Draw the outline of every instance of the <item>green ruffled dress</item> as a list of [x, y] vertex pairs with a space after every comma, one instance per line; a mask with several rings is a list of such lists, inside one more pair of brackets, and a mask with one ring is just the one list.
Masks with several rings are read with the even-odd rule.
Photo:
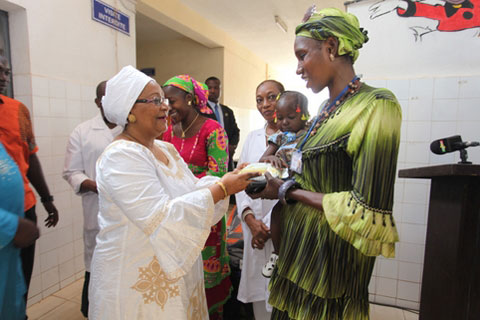
[[303, 174], [294, 176], [303, 189], [325, 194], [322, 211], [298, 202], [284, 207], [282, 215], [282, 240], [278, 263], [270, 283], [270, 303], [274, 308], [271, 319], [289, 319], [362, 320], [369, 319], [368, 287], [376, 256], [394, 257], [398, 235], [392, 215], [394, 185], [400, 136], [401, 108], [394, 95], [386, 89], [377, 89], [363, 84], [355, 94], [344, 101], [335, 112], [325, 119], [314, 135], [309, 137], [302, 151]]

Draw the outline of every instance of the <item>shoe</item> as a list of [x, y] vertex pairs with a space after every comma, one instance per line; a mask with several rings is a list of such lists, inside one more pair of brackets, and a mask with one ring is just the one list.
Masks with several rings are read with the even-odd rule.
[[278, 255], [274, 253], [272, 253], [268, 262], [263, 266], [262, 270], [262, 274], [264, 277], [269, 278], [272, 276], [276, 263], [278, 259]]

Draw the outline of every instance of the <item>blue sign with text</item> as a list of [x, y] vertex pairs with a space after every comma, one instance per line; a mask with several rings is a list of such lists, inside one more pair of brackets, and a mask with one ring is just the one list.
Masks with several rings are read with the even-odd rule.
[[129, 16], [98, 0], [93, 0], [92, 5], [92, 19], [106, 25], [123, 33], [130, 35]]

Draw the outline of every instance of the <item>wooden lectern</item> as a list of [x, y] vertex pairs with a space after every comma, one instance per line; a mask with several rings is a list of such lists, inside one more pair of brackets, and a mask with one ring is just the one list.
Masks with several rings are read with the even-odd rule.
[[480, 320], [480, 171], [480, 165], [458, 164], [451, 164], [399, 170], [399, 178], [431, 179], [431, 184], [426, 243], [420, 306], [420, 320]]

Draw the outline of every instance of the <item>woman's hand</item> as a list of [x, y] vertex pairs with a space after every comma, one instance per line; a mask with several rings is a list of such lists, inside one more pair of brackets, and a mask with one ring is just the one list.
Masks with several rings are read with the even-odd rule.
[[239, 173], [242, 169], [248, 165], [248, 163], [243, 163], [232, 172], [226, 174], [219, 180], [225, 185], [228, 195], [232, 195], [241, 191], [245, 190], [246, 187], [251, 183], [250, 179], [260, 175], [260, 172], [255, 172]]
[[249, 194], [249, 196], [253, 199], [261, 198], [264, 199], [278, 199], [278, 191], [279, 187], [285, 182], [282, 180], [277, 178], [273, 178], [269, 172], [265, 172], [265, 176], [267, 181], [267, 185], [266, 186], [261, 192], [254, 194]]
[[252, 240], [251, 242], [252, 248], [263, 249], [265, 243], [270, 237], [270, 229], [261, 221], [256, 219], [253, 214], [250, 214], [245, 217], [245, 221], [250, 230], [252, 236]]

